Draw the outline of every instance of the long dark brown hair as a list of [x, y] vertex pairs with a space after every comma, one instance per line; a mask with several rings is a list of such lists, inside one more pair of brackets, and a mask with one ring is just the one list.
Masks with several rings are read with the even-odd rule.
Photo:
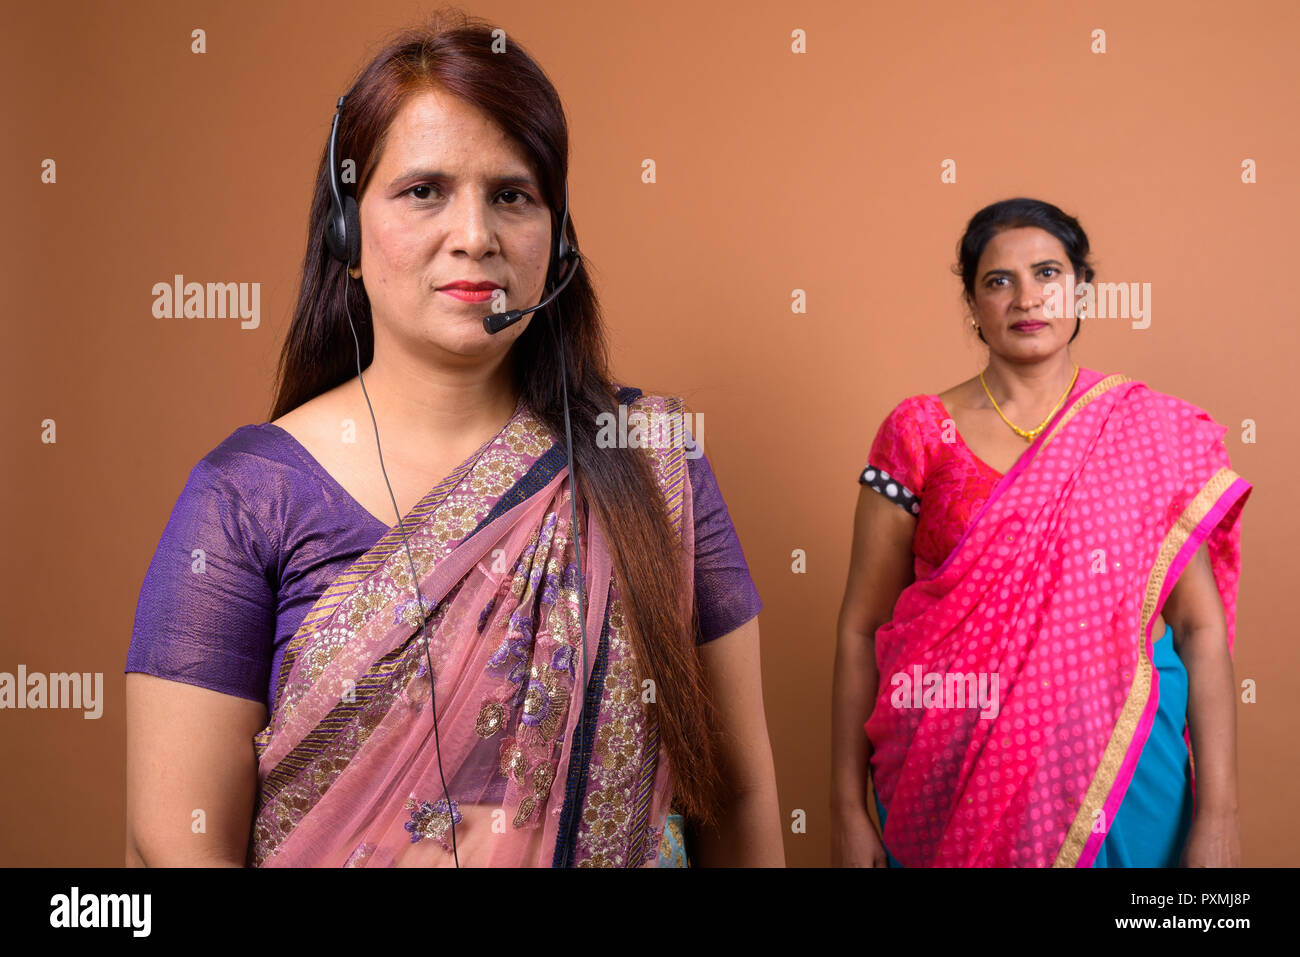
[[[562, 376], [556, 335], [563, 335], [578, 489], [609, 539], [633, 647], [644, 678], [654, 679], [657, 720], [673, 777], [675, 805], [696, 823], [712, 823], [722, 786], [714, 748], [716, 720], [694, 640], [699, 615], [681, 572], [681, 546], [647, 456], [637, 449], [597, 448], [598, 415], [618, 412], [599, 304], [586, 270], [581, 268], [556, 303], [534, 315], [512, 348], [512, 367], [521, 395], [562, 446], [564, 439]], [[559, 95], [541, 68], [513, 37], [494, 43], [492, 24], [461, 12], [443, 10], [423, 25], [400, 32], [365, 68], [345, 104], [339, 124], [339, 154], [356, 162], [358, 204], [384, 146], [391, 122], [407, 97], [432, 88], [454, 95], [480, 109], [526, 152], [557, 225], [568, 173], [568, 129]], [[316, 175], [299, 296], [279, 361], [277, 393], [270, 419], [275, 419], [356, 375], [355, 346], [345, 313], [343, 263], [331, 257], [324, 240], [330, 196], [327, 150], [324, 146]], [[364, 367], [372, 362], [374, 338], [368, 296], [354, 288], [349, 301]], [[572, 214], [567, 233], [570, 243], [578, 243]]]

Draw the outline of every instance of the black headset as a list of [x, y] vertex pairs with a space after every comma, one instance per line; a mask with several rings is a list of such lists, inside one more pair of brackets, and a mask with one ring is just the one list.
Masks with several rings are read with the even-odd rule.
[[[328, 146], [329, 180], [331, 203], [325, 226], [325, 242], [330, 255], [345, 265], [345, 309], [356, 347], [358, 377], [370, 411], [381, 465], [407, 554], [421, 618], [420, 633], [424, 640], [437, 763], [450, 825], [452, 854], [458, 868], [455, 827], [456, 809], [451, 800], [441, 762], [435, 694], [436, 678], [430, 654], [426, 626], [433, 609], [426, 612], [405, 530], [383, 463], [377, 424], [361, 374], [359, 340], [352, 322], [347, 294], [351, 276], [349, 270], [360, 261], [361, 239], [358, 202], [354, 196], [344, 191], [337, 153], [338, 128], [344, 105], [356, 85], [338, 99]], [[552, 246], [554, 251], [549, 268], [554, 281], [552, 291], [533, 307], [488, 315], [483, 319], [486, 332], [494, 334], [521, 320], [524, 316], [549, 306], [568, 285], [581, 264], [581, 253], [567, 239], [569, 212], [568, 187], [566, 181], [563, 213]], [[577, 489], [574, 465], [562, 334], [556, 329], [562, 371], [566, 449], [571, 488], [571, 520], [577, 559], [584, 682], [584, 694], [576, 699], [580, 717], [573, 739], [579, 739], [585, 715], [586, 688], [591, 683], [586, 641], [587, 623], [584, 576], [576, 507]], [[570, 849], [566, 840], [561, 866], [568, 866]], [[562, 277], [559, 271], [567, 265]]]

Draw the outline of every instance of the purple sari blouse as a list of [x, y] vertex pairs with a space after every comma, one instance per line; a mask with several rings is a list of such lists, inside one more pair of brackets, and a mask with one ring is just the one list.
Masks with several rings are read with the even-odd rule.
[[[272, 709], [276, 675], [287, 644], [326, 587], [390, 530], [349, 495], [290, 433], [271, 423], [242, 426], [196, 464], [173, 509], [143, 582], [124, 672], [146, 673], [265, 703]], [[763, 608], [707, 456], [687, 460], [694, 499], [695, 533], [695, 591], [700, 621], [699, 644], [715, 639], [752, 620]]]

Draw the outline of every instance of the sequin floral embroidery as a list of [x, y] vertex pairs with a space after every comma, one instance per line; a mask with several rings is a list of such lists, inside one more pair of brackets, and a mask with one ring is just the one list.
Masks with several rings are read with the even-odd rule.
[[433, 838], [445, 847], [450, 846], [443, 836], [453, 822], [459, 824], [463, 819], [454, 800], [449, 803], [446, 798], [433, 802], [417, 802], [413, 795], [406, 800], [405, 808], [412, 810], [411, 819], [404, 824], [404, 829], [411, 833], [410, 843], [415, 843], [425, 838]]

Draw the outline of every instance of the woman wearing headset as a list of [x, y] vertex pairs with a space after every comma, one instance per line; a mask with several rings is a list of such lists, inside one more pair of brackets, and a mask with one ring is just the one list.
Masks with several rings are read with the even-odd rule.
[[[914, 395], [898, 405], [880, 427], [862, 475], [850, 572], [840, 616], [835, 682], [833, 759], [834, 859], [839, 864], [925, 866], [1220, 866], [1239, 863], [1232, 647], [1239, 562], [1240, 511], [1251, 487], [1230, 469], [1221, 427], [1196, 407], [1125, 377], [1078, 367], [1069, 352], [1080, 323], [1069, 308], [1050, 309], [1046, 300], [1073, 276], [1092, 282], [1088, 240], [1078, 222], [1048, 203], [1016, 198], [991, 205], [974, 215], [959, 246], [960, 269], [973, 327], [990, 351], [986, 369], [978, 376], [937, 395]], [[866, 809], [868, 766], [875, 785], [879, 835]], [[1196, 801], [1193, 809], [1188, 745], [1195, 759]]]
[[[682, 402], [617, 386], [607, 375], [598, 300], [584, 270], [557, 255], [566, 206], [567, 130], [558, 94], [523, 48], [481, 21], [464, 17], [402, 34], [370, 63], [339, 110], [337, 140], [343, 181], [359, 203], [360, 254], [349, 268], [326, 251], [331, 165], [323, 158], [316, 180], [303, 285], [283, 353], [273, 422], [241, 428], [195, 467], [144, 582], [128, 663], [128, 863], [362, 866], [637, 866], [682, 862], [682, 817], [693, 826], [695, 863], [783, 863], [774, 775], [760, 692], [756, 593], [708, 463], [687, 435], [655, 447], [611, 447], [597, 440], [603, 413], [673, 417]], [[487, 314], [532, 307], [564, 277], [558, 300], [493, 336], [483, 328]], [[571, 427], [579, 516], [575, 542], [565, 430]], [[371, 409], [382, 430], [382, 462], [368, 439]], [[191, 828], [192, 809], [203, 809], [204, 829]]]

